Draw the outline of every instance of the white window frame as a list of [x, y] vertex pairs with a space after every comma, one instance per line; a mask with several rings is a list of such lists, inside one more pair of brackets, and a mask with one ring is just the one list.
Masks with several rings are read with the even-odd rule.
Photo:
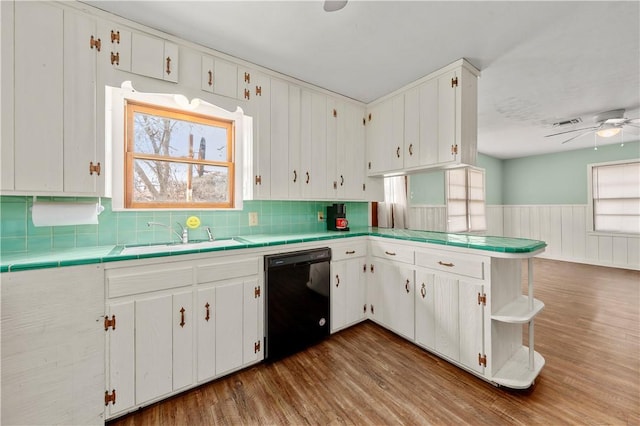
[[[445, 171], [445, 189], [447, 229], [448, 232], [482, 232], [487, 230], [486, 205], [486, 182], [485, 169], [474, 167], [468, 167], [449, 169]], [[481, 187], [482, 199], [477, 199], [473, 194], [478, 191], [472, 191], [470, 188], [471, 174], [480, 173], [482, 180]], [[464, 173], [464, 188], [460, 191], [452, 191], [452, 173]], [[454, 220], [454, 205], [458, 205], [457, 209], [462, 209], [463, 214], [457, 211], [455, 217], [459, 218], [464, 217], [464, 226], [455, 226], [459, 221]], [[481, 214], [471, 212], [479, 207], [482, 212]], [[477, 204], [476, 208], [470, 207], [473, 203]], [[455, 195], [453, 192], [459, 192]]]
[[[628, 164], [636, 164], [640, 163], [640, 158], [632, 159], [588, 164], [587, 167], [588, 195], [588, 208], [586, 224], [587, 228], [586, 230], [589, 235], [608, 235], [627, 236], [638, 237], [639, 233], [625, 231], [621, 232], [601, 230], [595, 230], [595, 220], [594, 191], [593, 172], [594, 168]], [[640, 201], [640, 193], [638, 199]]]
[[150, 211], [195, 210], [195, 207], [180, 208], [174, 207], [146, 208], [142, 209], [125, 207], [125, 160], [125, 104], [128, 100], [168, 108], [215, 117], [234, 122], [235, 130], [235, 147], [234, 206], [229, 208], [197, 208], [197, 210], [222, 210], [226, 211], [243, 210], [243, 193], [247, 194], [243, 184], [247, 180], [245, 173], [251, 173], [251, 167], [246, 167], [251, 161], [250, 149], [252, 142], [252, 118], [245, 115], [240, 107], [232, 112], [211, 104], [205, 101], [195, 98], [190, 102], [184, 95], [176, 94], [145, 93], [135, 91], [130, 82], [125, 81], [120, 88], [106, 86], [105, 137], [107, 146], [111, 148], [111, 156], [112, 172], [112, 211]]

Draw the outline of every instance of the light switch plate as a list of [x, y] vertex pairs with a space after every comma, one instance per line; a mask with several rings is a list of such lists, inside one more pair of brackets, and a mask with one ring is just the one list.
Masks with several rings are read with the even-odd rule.
[[249, 212], [249, 226], [258, 226], [258, 213], [256, 212]]

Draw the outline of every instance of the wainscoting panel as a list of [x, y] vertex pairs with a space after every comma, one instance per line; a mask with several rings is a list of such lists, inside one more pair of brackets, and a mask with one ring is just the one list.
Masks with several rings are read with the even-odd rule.
[[[547, 242], [546, 251], [539, 257], [590, 264], [640, 270], [640, 236], [602, 234], [587, 233], [587, 219], [590, 211], [587, 205], [516, 205], [500, 206], [492, 205], [486, 207], [487, 221], [487, 230], [484, 234], [534, 239]], [[446, 231], [446, 206], [409, 206], [409, 228], [419, 230]]]
[[[640, 270], [640, 237], [628, 235], [593, 234], [587, 232], [587, 218], [590, 210], [587, 205], [524, 205], [512, 206], [503, 206], [504, 225], [503, 230], [503, 236], [537, 239], [545, 241], [548, 245], [545, 252], [540, 256], [546, 258], [598, 265], [619, 267]], [[488, 210], [488, 214], [494, 214], [494, 209]]]

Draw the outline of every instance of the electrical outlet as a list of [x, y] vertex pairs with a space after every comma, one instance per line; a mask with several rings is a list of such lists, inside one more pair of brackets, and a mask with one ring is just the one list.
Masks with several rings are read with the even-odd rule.
[[320, 222], [324, 221], [324, 215], [322, 211], [319, 211], [317, 212], [318, 222]]
[[258, 213], [256, 212], [249, 212], [249, 226], [257, 226], [258, 224]]

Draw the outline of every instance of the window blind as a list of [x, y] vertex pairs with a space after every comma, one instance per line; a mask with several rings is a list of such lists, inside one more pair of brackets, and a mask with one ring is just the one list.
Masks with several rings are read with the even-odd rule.
[[628, 163], [593, 166], [592, 171], [593, 220], [595, 231], [623, 233], [640, 233], [640, 162], [636, 161]]

